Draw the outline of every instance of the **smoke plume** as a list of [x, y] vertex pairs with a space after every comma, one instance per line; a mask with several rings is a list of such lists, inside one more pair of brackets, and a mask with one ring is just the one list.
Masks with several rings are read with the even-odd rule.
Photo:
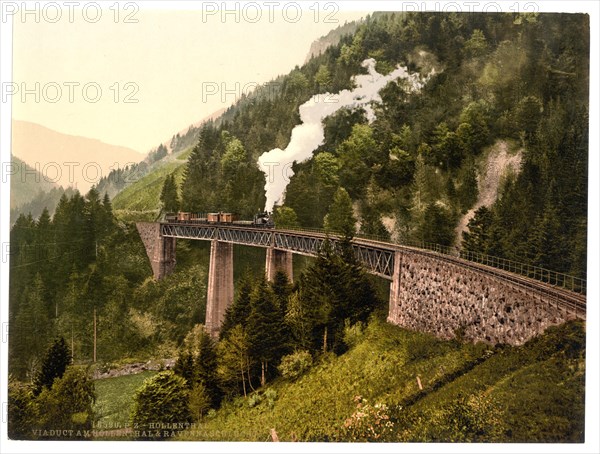
[[291, 139], [285, 150], [276, 148], [262, 154], [258, 160], [258, 164], [266, 176], [266, 202], [265, 211], [272, 211], [274, 203], [282, 203], [286, 186], [293, 173], [291, 166], [294, 161], [302, 162], [312, 157], [312, 152], [324, 142], [324, 130], [322, 121], [342, 108], [353, 108], [362, 107], [366, 112], [367, 118], [370, 123], [376, 118], [372, 106], [372, 102], [382, 102], [378, 92], [391, 81], [401, 78], [408, 80], [412, 90], [419, 90], [423, 83], [418, 73], [410, 74], [406, 67], [398, 67], [388, 75], [381, 75], [375, 69], [376, 62], [373, 58], [362, 61], [362, 66], [367, 68], [368, 74], [354, 76], [353, 80], [356, 88], [352, 90], [343, 90], [336, 94], [325, 93], [316, 95], [299, 107], [301, 123], [292, 130]]

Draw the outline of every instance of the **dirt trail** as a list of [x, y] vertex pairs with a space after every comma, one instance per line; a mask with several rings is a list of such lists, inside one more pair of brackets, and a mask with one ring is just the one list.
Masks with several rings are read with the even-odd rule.
[[490, 151], [485, 166], [484, 174], [477, 174], [478, 186], [478, 199], [474, 206], [461, 218], [456, 229], [456, 245], [459, 246], [462, 241], [462, 233], [467, 227], [468, 223], [473, 217], [476, 210], [482, 206], [490, 207], [496, 201], [500, 182], [503, 176], [506, 175], [509, 169], [516, 173], [519, 173], [522, 156], [522, 148], [516, 154], [512, 155], [508, 153], [508, 144], [504, 141], [498, 141]]

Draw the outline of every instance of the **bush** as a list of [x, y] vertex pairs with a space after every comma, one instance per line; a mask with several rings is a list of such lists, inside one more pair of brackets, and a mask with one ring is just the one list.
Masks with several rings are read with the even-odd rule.
[[410, 433], [405, 433], [403, 437], [408, 441], [437, 442], [457, 442], [461, 443], [480, 442], [498, 442], [506, 440], [506, 427], [504, 414], [499, 404], [490, 396], [482, 392], [476, 394], [461, 397], [453, 402], [445, 405], [441, 408], [431, 410], [424, 415], [429, 424], [416, 424]]
[[264, 391], [264, 398], [266, 399], [267, 405], [270, 409], [274, 408], [275, 402], [276, 398], [277, 400], [277, 391], [274, 389], [270, 388]]
[[144, 432], [140, 438], [149, 439], [156, 439], [168, 437], [172, 432], [173, 424], [185, 424], [190, 423], [192, 419], [188, 403], [190, 399], [190, 393], [185, 380], [170, 371], [163, 371], [145, 381], [137, 391], [134, 397], [134, 404], [131, 416], [131, 421], [135, 431]]
[[379, 403], [372, 405], [365, 399], [361, 396], [357, 396], [353, 399], [356, 403], [356, 410], [351, 417], [346, 420], [340, 432], [340, 441], [364, 442], [385, 441], [389, 441], [393, 433], [394, 424], [390, 419], [389, 411], [387, 405]]
[[190, 393], [189, 408], [194, 420], [199, 421], [210, 408], [211, 406], [211, 400], [206, 388], [202, 382], [195, 384]]
[[252, 408], [258, 405], [262, 402], [262, 396], [257, 391], [249, 396], [248, 395], [247, 404], [249, 408]]
[[86, 370], [78, 367], [69, 366], [62, 377], [55, 379], [51, 389], [45, 387], [35, 402], [37, 422], [40, 429], [52, 430], [57, 428], [78, 431], [91, 430], [94, 419], [93, 407], [96, 397], [94, 382], [89, 376]]
[[364, 332], [365, 324], [360, 321], [352, 325], [348, 319], [345, 322], [343, 338], [346, 345], [351, 348], [357, 345], [361, 342], [364, 337]]
[[291, 380], [295, 380], [311, 368], [313, 363], [311, 354], [307, 351], [299, 351], [283, 357], [279, 366], [279, 370], [283, 377]]
[[62, 377], [71, 361], [71, 358], [69, 350], [64, 338], [60, 337], [54, 341], [45, 353], [42, 363], [41, 369], [36, 377], [34, 381], [34, 393], [36, 396], [40, 394], [44, 388], [50, 389], [52, 386], [55, 379]]
[[31, 438], [31, 430], [34, 418], [33, 411], [33, 393], [29, 387], [18, 382], [9, 377], [8, 388], [8, 438], [15, 440], [23, 440]]

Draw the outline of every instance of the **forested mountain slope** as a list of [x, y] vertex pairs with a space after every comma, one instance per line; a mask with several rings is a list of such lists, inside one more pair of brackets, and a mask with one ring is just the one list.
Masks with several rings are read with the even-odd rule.
[[[382, 100], [375, 108], [375, 120], [369, 123], [360, 109], [341, 109], [324, 120], [325, 140], [308, 161], [294, 164], [283, 204], [285, 217], [307, 227], [322, 227], [336, 191], [343, 186], [360, 209], [361, 231], [386, 237], [393, 233], [402, 240], [452, 244], [459, 219], [477, 203], [478, 164], [483, 151], [498, 140], [510, 140], [523, 150], [519, 172], [502, 182], [497, 201], [487, 210], [479, 210], [471, 222], [467, 249], [585, 276], [586, 255], [589, 28], [586, 14], [391, 14], [367, 18], [357, 31], [281, 79], [277, 89], [245, 100], [230, 110], [218, 125], [207, 123], [200, 132], [200, 139], [189, 159], [181, 189], [182, 208], [193, 211], [226, 210], [248, 216], [264, 205], [263, 175], [256, 165], [257, 158], [268, 150], [287, 147], [293, 127], [299, 123], [298, 108], [315, 94], [328, 92], [333, 94], [352, 87], [351, 76], [364, 72], [361, 63], [367, 58], [375, 58], [379, 73], [388, 73], [400, 63], [424, 75], [435, 71], [421, 90], [409, 90], [403, 81], [390, 82], [380, 93]], [[395, 219], [396, 232], [387, 231], [381, 221], [383, 216]]]

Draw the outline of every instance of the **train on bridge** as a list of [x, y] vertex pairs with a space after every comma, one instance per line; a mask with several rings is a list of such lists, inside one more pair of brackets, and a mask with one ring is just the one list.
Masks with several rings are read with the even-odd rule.
[[180, 212], [174, 213], [165, 213], [164, 222], [168, 223], [202, 225], [233, 225], [263, 228], [274, 228], [275, 226], [271, 213], [267, 212], [261, 212], [256, 214], [252, 220], [240, 220], [238, 216], [234, 213], [222, 212], [204, 213]]

